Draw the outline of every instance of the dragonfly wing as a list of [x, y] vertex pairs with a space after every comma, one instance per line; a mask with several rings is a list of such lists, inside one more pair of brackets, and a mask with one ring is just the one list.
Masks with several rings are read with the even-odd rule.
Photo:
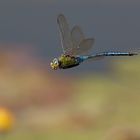
[[57, 19], [57, 21], [59, 28], [60, 33], [61, 41], [63, 52], [65, 54], [74, 55], [78, 55], [86, 53], [89, 49], [91, 49], [94, 42], [94, 39], [93, 38], [89, 39], [85, 39], [84, 35], [80, 27], [78, 26], [74, 26], [72, 30], [70, 31], [68, 23], [64, 15], [60, 14]]
[[59, 28], [61, 40], [61, 43], [64, 55], [65, 54], [70, 54], [71, 51], [72, 53], [72, 48], [73, 46], [71, 38], [71, 34], [70, 31], [69, 26], [66, 19], [64, 15], [60, 14], [57, 19], [57, 21]]
[[77, 49], [76, 47], [74, 53], [75, 55], [84, 54], [89, 51], [92, 47], [95, 41], [93, 38], [87, 38], [89, 39], [85, 39], [80, 42], [79, 46], [77, 46]]
[[77, 45], [78, 47], [80, 43], [83, 39], [84, 41], [84, 37], [85, 38], [83, 33], [80, 27], [78, 26], [74, 26], [71, 31], [71, 36], [74, 48], [75, 47], [76, 49]]

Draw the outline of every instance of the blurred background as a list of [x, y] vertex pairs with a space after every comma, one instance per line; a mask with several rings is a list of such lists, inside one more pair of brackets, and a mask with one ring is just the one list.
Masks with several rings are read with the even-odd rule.
[[54, 0], [1, 0], [0, 3], [0, 140], [42, 140], [46, 139], [51, 140], [91, 140], [95, 139], [100, 140], [140, 140], [140, 56], [129, 57], [109, 58], [100, 61], [84, 63], [78, 67], [72, 69], [55, 71], [51, 70], [49, 65], [51, 60], [55, 57], [59, 56], [62, 52], [56, 19], [61, 12], [67, 17], [71, 26], [79, 24], [82, 28], [87, 37], [93, 37], [97, 40], [91, 52], [114, 51], [125, 51], [140, 52], [140, 2], [137, 0], [83, 0], [84, 1], [76, 0], [67, 1], [61, 0], [58, 1]]

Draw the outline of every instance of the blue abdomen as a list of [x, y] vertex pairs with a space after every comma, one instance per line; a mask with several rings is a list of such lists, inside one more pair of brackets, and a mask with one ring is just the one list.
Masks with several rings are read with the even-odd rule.
[[83, 62], [83, 61], [88, 59], [90, 57], [88, 56], [77, 56], [76, 58], [79, 63]]

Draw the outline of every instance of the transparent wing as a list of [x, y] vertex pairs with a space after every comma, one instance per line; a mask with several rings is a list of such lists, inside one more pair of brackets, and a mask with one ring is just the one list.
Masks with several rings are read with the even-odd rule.
[[84, 41], [84, 37], [85, 38], [83, 33], [80, 27], [78, 26], [74, 26], [71, 31], [71, 36], [73, 44], [74, 49], [75, 48], [78, 46], [79, 46], [80, 43], [83, 39]]
[[64, 15], [60, 14], [57, 19], [57, 21], [59, 28], [61, 40], [61, 43], [64, 55], [65, 54], [70, 54], [72, 51], [73, 44], [71, 39], [71, 35], [70, 31], [69, 26], [66, 19]]
[[78, 55], [87, 53], [92, 47], [94, 43], [94, 39], [93, 38], [89, 38], [87, 39], [83, 39], [77, 47], [73, 49], [73, 55]]
[[89, 39], [85, 39], [85, 37], [80, 27], [79, 26], [75, 26], [72, 28], [71, 35], [71, 36], [73, 44], [72, 54], [74, 55], [78, 55], [87, 53], [92, 47], [94, 43], [94, 39], [93, 38]]
[[94, 42], [94, 39], [90, 38], [92, 39], [85, 39], [84, 35], [80, 27], [78, 26], [74, 26], [70, 32], [69, 26], [66, 19], [64, 15], [60, 14], [57, 19], [57, 21], [59, 28], [61, 40], [61, 43], [64, 55], [65, 54], [74, 55], [78, 55], [86, 53], [89, 49], [91, 49]]

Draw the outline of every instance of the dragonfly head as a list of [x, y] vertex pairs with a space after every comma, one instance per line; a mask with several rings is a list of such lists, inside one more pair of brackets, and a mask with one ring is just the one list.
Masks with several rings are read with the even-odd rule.
[[57, 58], [54, 58], [52, 62], [51, 61], [50, 65], [53, 70], [55, 70], [59, 68], [59, 62]]

